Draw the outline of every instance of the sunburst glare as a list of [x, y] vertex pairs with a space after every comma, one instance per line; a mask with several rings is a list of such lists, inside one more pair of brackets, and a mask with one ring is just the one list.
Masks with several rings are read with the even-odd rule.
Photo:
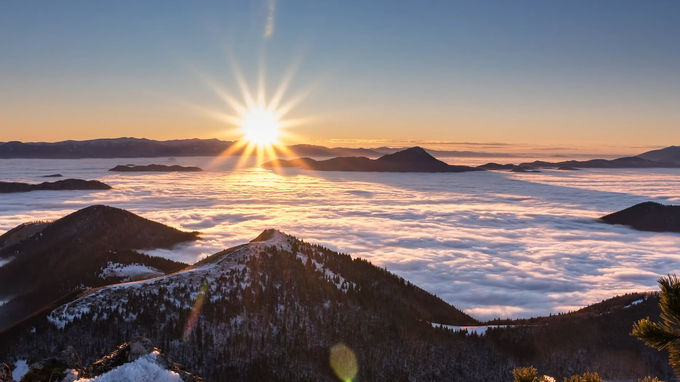
[[243, 139], [256, 145], [261, 145], [265, 146], [279, 144], [278, 139], [280, 131], [280, 124], [275, 114], [261, 107], [256, 107], [245, 112], [240, 123], [244, 135]]
[[227, 133], [237, 137], [237, 141], [221, 154], [210, 166], [216, 165], [226, 157], [233, 156], [241, 156], [236, 166], [241, 168], [249, 157], [256, 156], [260, 164], [266, 159], [276, 159], [282, 156], [294, 156], [293, 152], [284, 145], [285, 141], [290, 140], [294, 136], [287, 128], [308, 122], [312, 118], [303, 118], [291, 119], [286, 117], [301, 101], [309, 95], [311, 90], [307, 90], [293, 96], [285, 97], [297, 67], [298, 62], [290, 68], [285, 75], [269, 100], [266, 95], [265, 71], [262, 62], [259, 71], [256, 92], [252, 92], [236, 61], [232, 60], [232, 71], [242, 98], [242, 102], [217, 81], [201, 76], [205, 84], [211, 88], [231, 111], [201, 109], [229, 125]]

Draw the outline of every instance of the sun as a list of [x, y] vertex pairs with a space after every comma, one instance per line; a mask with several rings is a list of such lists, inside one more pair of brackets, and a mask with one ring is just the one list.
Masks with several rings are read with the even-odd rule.
[[270, 146], [279, 144], [279, 138], [281, 131], [282, 124], [274, 113], [263, 107], [254, 107], [244, 112], [239, 122], [243, 135], [243, 140], [258, 146]]
[[267, 94], [264, 64], [261, 64], [255, 92], [249, 85], [243, 75], [237, 62], [233, 60], [231, 65], [235, 80], [242, 97], [236, 95], [217, 81], [199, 73], [202, 80], [225, 104], [228, 108], [215, 110], [198, 105], [196, 107], [203, 112], [225, 123], [228, 127], [227, 133], [230, 139], [234, 139], [230, 144], [209, 166], [215, 166], [229, 157], [240, 156], [235, 167], [240, 168], [249, 164], [247, 158], [256, 157], [261, 164], [265, 159], [275, 160], [281, 157], [291, 157], [296, 155], [285, 143], [296, 139], [295, 134], [290, 131], [291, 127], [311, 123], [315, 118], [311, 116], [298, 117], [291, 120], [289, 113], [301, 102], [309, 96], [314, 88], [302, 89], [299, 93], [287, 96], [288, 89], [297, 69], [297, 64], [293, 65], [284, 75], [281, 81], [271, 94]]

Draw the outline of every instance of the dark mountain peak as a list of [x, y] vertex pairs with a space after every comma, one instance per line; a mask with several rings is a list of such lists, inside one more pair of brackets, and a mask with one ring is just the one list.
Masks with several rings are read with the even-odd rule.
[[45, 235], [52, 234], [64, 238], [74, 236], [81, 240], [92, 240], [125, 249], [168, 248], [179, 242], [198, 240], [198, 232], [183, 232], [160, 223], [152, 221], [125, 210], [103, 205], [93, 205], [77, 211], [52, 223], [45, 231]]
[[13, 258], [10, 262], [0, 267], [0, 299], [14, 298], [0, 308], [0, 329], [24, 318], [43, 305], [75, 290], [106, 285], [116, 282], [154, 277], [184, 269], [185, 264], [158, 257], [152, 257], [136, 251], [140, 249], [169, 248], [181, 242], [198, 240], [198, 232], [184, 232], [144, 218], [124, 210], [104, 205], [95, 205], [80, 210], [50, 223], [35, 223], [22, 226], [1, 236], [0, 258]]
[[445, 163], [438, 160], [431, 155], [424, 149], [420, 147], [416, 146], [391, 154], [387, 154], [383, 156], [378, 159], [380, 161], [388, 161], [392, 162], [399, 161], [419, 161], [438, 162]]
[[661, 232], [680, 232], [680, 205], [665, 205], [658, 203], [649, 201], [641, 203], [620, 211], [602, 217], [601, 220], [611, 224], [618, 224], [627, 225], [638, 230], [644, 231]]
[[660, 162], [667, 162], [671, 163], [680, 164], [680, 146], [669, 146], [661, 149], [649, 151], [642, 154], [638, 155], [638, 157], [648, 160]]
[[265, 242], [273, 240], [277, 238], [284, 238], [295, 239], [291, 236], [287, 235], [279, 230], [273, 229], [265, 229], [263, 232], [250, 242], [251, 243], [261, 242]]

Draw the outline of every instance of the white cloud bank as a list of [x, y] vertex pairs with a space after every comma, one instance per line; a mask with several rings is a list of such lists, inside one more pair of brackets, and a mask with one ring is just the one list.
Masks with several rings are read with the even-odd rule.
[[622, 293], [655, 289], [658, 276], [680, 271], [680, 234], [638, 232], [625, 226], [612, 226], [597, 222], [597, 217], [649, 200], [680, 204], [680, 170], [587, 170], [570, 172], [548, 171], [526, 174], [490, 172], [451, 174], [318, 173], [292, 169], [281, 175], [257, 168], [233, 169], [234, 160], [213, 164], [213, 158], [178, 158], [176, 164], [199, 165], [208, 171], [188, 174], [113, 174], [106, 171], [119, 163], [162, 163], [163, 159], [83, 160], [0, 160], [0, 178], [16, 180], [41, 181], [40, 174], [59, 172], [68, 177], [99, 179], [113, 186], [114, 190], [98, 192], [40, 192], [0, 195], [0, 231], [7, 230], [25, 221], [57, 218], [94, 203], [113, 205], [176, 227], [203, 232], [203, 241], [169, 250], [156, 250], [153, 254], [191, 263], [217, 251], [251, 240], [266, 228], [277, 228], [305, 240], [368, 259], [392, 271], [479, 318], [524, 317], [567, 311]]

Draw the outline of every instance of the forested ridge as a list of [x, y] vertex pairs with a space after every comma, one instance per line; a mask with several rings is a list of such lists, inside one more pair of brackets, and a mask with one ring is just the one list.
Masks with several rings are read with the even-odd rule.
[[432, 322], [459, 325], [476, 324], [475, 320], [434, 296], [365, 260], [358, 259], [269, 230], [251, 243], [218, 253], [185, 270], [156, 279], [96, 289], [67, 304], [38, 316], [0, 334], [0, 359], [39, 358], [69, 345], [74, 346], [87, 362], [109, 349], [138, 335], [149, 338], [172, 357], [209, 381], [292, 380], [309, 381], [336, 380], [328, 360], [330, 347], [344, 342], [356, 355], [360, 368], [355, 380], [380, 381], [446, 380], [451, 381], [509, 381], [514, 367], [532, 365], [549, 375], [559, 377], [587, 371], [597, 371], [605, 378], [635, 378], [652, 374], [674, 381], [664, 354], [650, 350], [629, 335], [633, 321], [644, 316], [659, 316], [653, 295], [640, 303], [602, 315], [551, 321], [549, 325], [532, 325], [488, 330], [485, 336], [471, 335], [433, 326]]

